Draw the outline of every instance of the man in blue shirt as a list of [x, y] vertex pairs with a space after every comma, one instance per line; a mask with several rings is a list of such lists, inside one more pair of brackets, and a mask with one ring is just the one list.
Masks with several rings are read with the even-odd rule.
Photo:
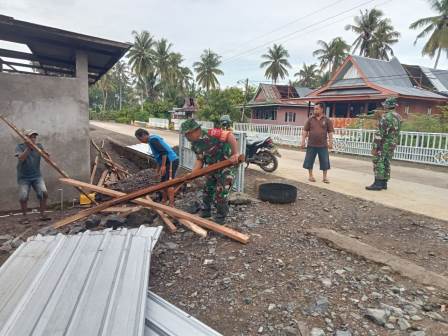
[[[158, 171], [161, 177], [161, 183], [175, 177], [178, 168], [179, 162], [177, 155], [170, 145], [169, 146], [162, 137], [154, 134], [150, 135], [147, 130], [140, 128], [135, 131], [136, 138], [142, 143], [147, 143], [150, 147], [152, 154], [158, 165]], [[162, 203], [166, 203], [169, 194], [169, 200], [171, 205], [174, 205], [174, 197], [173, 188], [169, 188], [168, 192], [163, 189], [162, 196]]]
[[[15, 155], [18, 159], [17, 168], [17, 180], [19, 187], [19, 198], [22, 211], [24, 217], [22, 223], [26, 224], [30, 222], [27, 217], [27, 204], [31, 186], [35, 191], [40, 203], [40, 208], [41, 220], [49, 220], [50, 218], [45, 215], [47, 204], [48, 195], [46, 186], [40, 170], [40, 161], [42, 156], [27, 143], [21, 143], [16, 146]], [[38, 134], [35, 130], [28, 130], [24, 133], [30, 140], [34, 144], [40, 149], [44, 151], [42, 144], [36, 142]]]

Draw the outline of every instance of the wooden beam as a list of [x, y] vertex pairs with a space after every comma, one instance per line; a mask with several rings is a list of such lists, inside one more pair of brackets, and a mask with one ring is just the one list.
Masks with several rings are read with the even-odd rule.
[[[40, 156], [61, 175], [66, 178], [70, 178], [68, 174], [64, 171], [52, 160], [50, 158], [47, 153], [43, 151], [37, 146], [25, 135], [13, 124], [10, 122], [4, 117], [0, 115], [0, 119], [4, 121], [18, 136], [24, 140], [26, 144], [30, 146], [39, 153]], [[96, 204], [98, 204], [95, 200], [95, 199], [90, 197], [81, 187], [75, 186], [76, 189], [83, 194], [92, 202]]]
[[[132, 202], [146, 207], [150, 207], [162, 211], [172, 217], [186, 219], [202, 227], [222, 234], [230, 238], [245, 244], [249, 242], [249, 236], [227, 227], [215, 223], [211, 221], [191, 214], [178, 209], [167, 206], [159, 203], [151, 202], [143, 198], [139, 198], [137, 199], [133, 199]], [[106, 195], [113, 197], [119, 197], [125, 195], [125, 193], [93, 185], [83, 182], [71, 179], [61, 178], [60, 181], [68, 185], [77, 186]]]
[[111, 213], [109, 212], [115, 213], [113, 212], [118, 212], [122, 213], [123, 212], [133, 212], [138, 211], [143, 207], [137, 206], [131, 207], [127, 207], [121, 206], [123, 207], [111, 207], [103, 210], [100, 212], [106, 212]]
[[176, 226], [173, 223], [167, 216], [165, 213], [160, 210], [155, 210], [156, 212], [159, 216], [163, 222], [167, 227], [168, 229], [171, 233], [175, 233], [177, 230]]
[[97, 184], [98, 186], [103, 187], [107, 176], [109, 173], [110, 172], [107, 169], [103, 170], [103, 171]]
[[95, 159], [93, 168], [91, 174], [90, 180], [90, 184], [93, 184], [97, 169], [99, 160], [99, 155], [97, 155]]
[[195, 224], [185, 219], [180, 218], [179, 220], [178, 218], [179, 223], [180, 223], [195, 233], [204, 238], [207, 236], [207, 231]]
[[[69, 217], [67, 217], [55, 223], [55, 227], [61, 227], [89, 216], [109, 207], [132, 200], [139, 197], [174, 186], [178, 184], [215, 172], [234, 165], [230, 160], [225, 160], [200, 169], [195, 172], [160, 183], [159, 184], [144, 188], [138, 190], [121, 196], [105, 202], [93, 208], [87, 209]], [[244, 155], [240, 155], [238, 163], [244, 162]]]

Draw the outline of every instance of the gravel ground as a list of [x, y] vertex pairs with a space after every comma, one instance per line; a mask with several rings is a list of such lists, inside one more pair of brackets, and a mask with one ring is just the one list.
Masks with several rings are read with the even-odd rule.
[[[448, 223], [412, 214], [307, 185], [293, 183], [300, 189], [296, 203], [287, 205], [274, 205], [254, 200], [250, 204], [233, 206], [227, 225], [250, 235], [250, 244], [243, 245], [211, 232], [205, 240], [180, 227], [177, 233], [173, 235], [165, 232], [155, 250], [151, 263], [150, 287], [155, 292], [225, 335], [300, 335], [299, 331], [305, 324], [311, 331], [311, 335], [409, 335], [413, 336], [432, 335], [448, 335], [448, 294], [435, 288], [424, 286], [396, 274], [388, 268], [333, 248], [322, 241], [305, 233], [309, 227], [323, 227], [332, 229], [414, 262], [428, 269], [447, 276], [448, 240]], [[51, 223], [34, 221], [27, 225], [19, 224], [20, 216], [0, 217], [0, 235], [6, 234], [24, 239]], [[192, 211], [200, 197], [197, 181], [177, 201], [177, 207]], [[246, 192], [252, 197], [256, 197], [256, 184], [273, 179], [269, 175], [248, 170], [246, 178]], [[98, 142], [107, 135], [125, 144], [136, 143], [129, 137], [93, 130], [92, 135]], [[138, 170], [132, 163], [113, 152], [106, 142], [105, 147], [114, 159], [135, 174]], [[72, 209], [64, 213], [56, 211], [50, 214], [54, 220], [80, 210]], [[4, 261], [15, 247], [6, 251], [0, 249], [0, 262]], [[140, 172], [142, 183], [148, 183], [146, 172]], [[81, 228], [79, 224], [63, 230], [67, 231]], [[157, 219], [150, 225], [161, 225]]]

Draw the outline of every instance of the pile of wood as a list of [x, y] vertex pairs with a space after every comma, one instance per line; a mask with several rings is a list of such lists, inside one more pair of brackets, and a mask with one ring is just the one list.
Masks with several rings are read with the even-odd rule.
[[[155, 210], [162, 220], [170, 232], [174, 233], [177, 229], [173, 222], [174, 218], [179, 223], [204, 238], [207, 234], [206, 229], [217, 232], [242, 243], [247, 243], [249, 239], [248, 236], [237, 231], [214, 222], [183, 211], [173, 207], [152, 201], [148, 195], [155, 192], [163, 190], [173, 190], [175, 193], [180, 187], [184, 183], [233, 165], [232, 161], [226, 160], [198, 170], [195, 172], [128, 193], [121, 192], [104, 187], [75, 180], [66, 178], [60, 179], [63, 183], [113, 197], [113, 198], [94, 207], [83, 210], [72, 216], [62, 219], [53, 225], [54, 228], [59, 228], [97, 213], [112, 208], [115, 212], [117, 205], [131, 202], [143, 207], [149, 208]], [[239, 163], [244, 162], [244, 156], [241, 156]]]
[[94, 184], [95, 177], [101, 160], [106, 168], [102, 171], [99, 179], [97, 185], [101, 187], [120, 180], [128, 178], [130, 175], [128, 171], [123, 167], [119, 164], [113, 161], [109, 153], [104, 150], [104, 139], [101, 148], [92, 140], [91, 141], [92, 145], [98, 152], [95, 158], [93, 167], [91, 173], [90, 184]]

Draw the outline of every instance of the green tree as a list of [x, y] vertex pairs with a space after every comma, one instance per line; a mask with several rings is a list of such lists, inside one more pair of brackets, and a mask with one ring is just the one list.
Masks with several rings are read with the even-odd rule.
[[96, 84], [101, 91], [103, 99], [102, 108], [104, 112], [107, 108], [107, 102], [109, 93], [115, 88], [115, 84], [112, 77], [110, 73], [109, 72], [102, 76], [102, 77]]
[[268, 79], [272, 79], [272, 83], [276, 84], [279, 77], [283, 79], [288, 76], [288, 72], [287, 68], [292, 68], [288, 60], [289, 52], [281, 45], [274, 44], [272, 48], [269, 48], [267, 54], [263, 54], [262, 58], [267, 60], [260, 64], [260, 68], [266, 68], [265, 73], [265, 77]]
[[414, 44], [416, 44], [418, 40], [430, 35], [422, 50], [422, 55], [427, 55], [432, 58], [436, 57], [434, 68], [437, 68], [442, 51], [448, 52], [448, 0], [428, 0], [429, 3], [432, 9], [438, 13], [438, 15], [430, 17], [423, 18], [416, 21], [410, 25], [410, 29], [419, 29], [424, 28], [417, 36]]
[[221, 62], [221, 57], [209, 49], [203, 51], [203, 53], [199, 62], [195, 62], [193, 65], [196, 73], [196, 80], [200, 86], [204, 87], [207, 93], [210, 89], [214, 89], [219, 86], [219, 82], [217, 78], [218, 75], [224, 75], [223, 71], [219, 69]]
[[389, 19], [383, 19], [379, 24], [373, 36], [371, 52], [370, 57], [383, 60], [389, 60], [389, 55], [393, 56], [394, 54], [393, 50], [391, 45], [397, 43], [401, 34], [394, 30], [394, 28], [391, 24]]
[[115, 83], [114, 87], [118, 89], [119, 109], [120, 110], [122, 110], [123, 104], [123, 97], [124, 93], [129, 86], [129, 81], [130, 81], [128, 73], [127, 64], [122, 61], [117, 62], [112, 69], [112, 77]]
[[344, 60], [347, 57], [350, 50], [350, 46], [340, 37], [336, 37], [328, 43], [324, 41], [320, 40], [317, 43], [321, 48], [314, 51], [312, 56], [318, 57], [320, 63], [320, 67], [322, 71], [326, 68], [333, 74], [337, 68]]
[[150, 73], [154, 72], [154, 62], [153, 47], [155, 43], [154, 39], [148, 31], [145, 30], [139, 33], [135, 31], [132, 32], [134, 38], [134, 42], [127, 55], [128, 59], [131, 69], [138, 79], [143, 85], [144, 89], [144, 96], [148, 98], [148, 93], [147, 78]]
[[391, 45], [397, 42], [400, 34], [394, 30], [394, 29], [389, 18], [383, 18], [383, 11], [376, 9], [360, 11], [361, 15], [354, 18], [355, 24], [346, 26], [345, 29], [352, 31], [358, 35], [352, 46], [354, 52], [359, 51], [359, 55], [367, 57], [383, 59], [389, 59], [389, 53], [393, 56], [393, 51]]
[[[156, 42], [155, 47], [153, 52], [154, 54], [154, 61], [157, 72], [160, 78], [161, 83], [165, 84], [169, 80], [170, 62], [172, 44], [167, 41], [167, 40], [162, 38], [162, 39]], [[175, 55], [178, 56], [183, 57], [179, 54]]]
[[244, 101], [244, 91], [237, 87], [231, 87], [224, 90], [210, 90], [206, 98], [202, 97], [202, 96], [198, 98], [198, 103], [200, 107], [198, 114], [199, 119], [217, 122], [222, 115], [229, 115], [233, 121], [240, 120], [241, 116], [240, 108]]
[[299, 81], [297, 83], [301, 86], [311, 88], [315, 88], [317, 85], [319, 77], [319, 71], [316, 64], [314, 64], [306, 65], [304, 62], [302, 67], [298, 72], [294, 74], [294, 76], [299, 77]]

